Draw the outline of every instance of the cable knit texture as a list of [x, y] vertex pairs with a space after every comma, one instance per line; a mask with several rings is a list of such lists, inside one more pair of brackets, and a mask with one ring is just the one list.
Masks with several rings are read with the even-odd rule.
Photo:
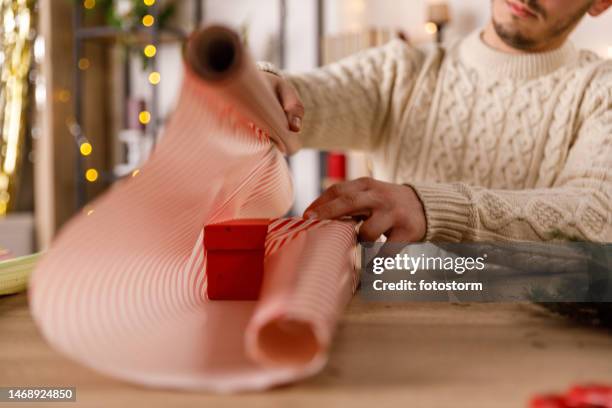
[[413, 186], [424, 205], [428, 224], [426, 239], [433, 241], [509, 241], [571, 239], [612, 243], [612, 61], [599, 59], [594, 53], [578, 50], [569, 42], [553, 52], [514, 56], [495, 51], [484, 44], [477, 32], [447, 49], [435, 48], [420, 50], [396, 40], [383, 47], [366, 51], [308, 74], [286, 76], [296, 88], [304, 103], [306, 112], [300, 137], [304, 147], [369, 151], [373, 157], [375, 178]]

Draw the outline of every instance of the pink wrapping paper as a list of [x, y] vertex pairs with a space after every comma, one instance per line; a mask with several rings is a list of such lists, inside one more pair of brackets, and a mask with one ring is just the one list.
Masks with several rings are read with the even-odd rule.
[[[270, 134], [285, 151], [291, 151], [294, 141], [282, 142], [289, 134], [283, 129], [259, 129], [252, 123], [274, 125], [274, 95], [247, 58], [240, 50], [242, 62], [227, 78], [213, 84], [203, 81], [201, 72], [187, 68], [178, 104], [155, 153], [135, 177], [120, 182], [90, 206], [94, 212], [77, 216], [63, 229], [34, 272], [30, 286], [30, 304], [35, 321], [50, 344], [69, 357], [107, 375], [150, 386], [228, 392], [263, 389], [314, 375], [325, 365], [329, 345], [340, 313], [351, 297], [357, 283], [354, 262], [355, 231], [353, 222], [331, 221], [307, 221], [297, 218], [282, 219], [292, 202], [291, 177], [284, 158], [269, 138]], [[273, 218], [266, 241], [265, 274], [260, 301], [209, 301], [206, 297], [205, 255], [203, 248], [203, 225], [235, 218]], [[239, 84], [247, 84], [252, 93], [240, 100]], [[199, 33], [192, 43], [217, 32]]]

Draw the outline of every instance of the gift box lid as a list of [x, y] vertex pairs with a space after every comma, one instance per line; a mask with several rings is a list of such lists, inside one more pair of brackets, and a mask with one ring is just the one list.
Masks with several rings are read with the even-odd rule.
[[264, 249], [265, 241], [270, 220], [268, 219], [237, 219], [213, 224], [209, 224], [204, 227], [204, 246], [206, 250], [253, 250]]

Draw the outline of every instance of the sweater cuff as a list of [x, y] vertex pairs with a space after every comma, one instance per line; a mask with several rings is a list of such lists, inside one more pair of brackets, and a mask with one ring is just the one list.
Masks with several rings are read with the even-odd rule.
[[424, 241], [460, 242], [472, 239], [474, 223], [473, 208], [471, 202], [469, 189], [464, 184], [435, 184], [431, 183], [423, 184], [416, 183], [414, 184], [408, 183], [415, 191], [422, 203], [425, 213], [427, 225], [427, 231]]
[[281, 71], [276, 68], [273, 63], [262, 61], [258, 61], [260, 62], [256, 62], [256, 67], [261, 71], [273, 74], [277, 76], [282, 77], [282, 75]]

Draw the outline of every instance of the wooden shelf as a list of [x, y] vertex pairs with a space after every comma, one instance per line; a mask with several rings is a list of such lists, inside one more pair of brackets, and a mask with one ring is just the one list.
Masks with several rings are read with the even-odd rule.
[[96, 26], [94, 27], [83, 27], [76, 30], [76, 35], [79, 40], [88, 41], [118, 41], [122, 39], [129, 39], [134, 41], [144, 43], [150, 41], [150, 39], [157, 35], [158, 41], [162, 43], [179, 42], [185, 40], [188, 35], [178, 28], [163, 28], [156, 33], [153, 29], [131, 28], [126, 29], [109, 26]]

